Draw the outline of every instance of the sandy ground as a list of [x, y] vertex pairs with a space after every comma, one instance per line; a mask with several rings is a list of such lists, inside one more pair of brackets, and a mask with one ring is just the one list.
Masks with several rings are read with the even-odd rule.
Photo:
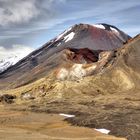
[[115, 138], [115, 137], [103, 134], [92, 129], [87, 128], [83, 127], [78, 127], [72, 126], [66, 122], [63, 121], [64, 117], [57, 114], [36, 113], [30, 112], [15, 111], [11, 111], [0, 106], [0, 140], [125, 140], [120, 138]]

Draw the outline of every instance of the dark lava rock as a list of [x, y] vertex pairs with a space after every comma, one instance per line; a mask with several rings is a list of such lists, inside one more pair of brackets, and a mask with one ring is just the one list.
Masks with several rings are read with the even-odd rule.
[[9, 104], [14, 103], [14, 99], [16, 99], [16, 96], [15, 95], [5, 94], [3, 95], [1, 95], [0, 98], [0, 102]]

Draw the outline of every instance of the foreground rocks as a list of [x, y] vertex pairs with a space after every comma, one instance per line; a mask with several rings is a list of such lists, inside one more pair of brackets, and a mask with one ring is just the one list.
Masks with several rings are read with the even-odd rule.
[[14, 99], [16, 99], [16, 96], [15, 95], [3, 94], [4, 95], [0, 95], [0, 102], [9, 104], [14, 103]]

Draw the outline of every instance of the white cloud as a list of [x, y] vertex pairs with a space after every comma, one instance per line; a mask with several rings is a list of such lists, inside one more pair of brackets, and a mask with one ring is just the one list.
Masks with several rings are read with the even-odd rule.
[[18, 23], [23, 23], [27, 22], [33, 18], [39, 15], [39, 11], [36, 6], [35, 2], [37, 1], [33, 0], [0, 0], [0, 25], [4, 26], [6, 25]]
[[1, 46], [0, 47], [0, 60], [3, 59], [13, 56], [19, 56], [17, 57], [22, 58], [26, 56], [34, 50], [34, 49], [28, 46], [21, 45], [17, 44], [18, 45], [14, 45], [10, 48], [5, 48]]
[[43, 15], [50, 16], [51, 16], [51, 12], [55, 11], [56, 10], [52, 8], [54, 4], [60, 3], [64, 3], [66, 0], [33, 0], [0, 0], [0, 25], [3, 26], [14, 24], [19, 24], [26, 23], [34, 19]]

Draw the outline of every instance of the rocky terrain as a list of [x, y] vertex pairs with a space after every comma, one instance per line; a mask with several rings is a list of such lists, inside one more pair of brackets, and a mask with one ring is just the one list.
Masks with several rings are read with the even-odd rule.
[[[103, 128], [111, 131], [109, 134], [129, 140], [140, 140], [140, 89], [139, 85], [140, 81], [140, 35], [132, 38], [115, 27], [110, 25], [105, 24], [93, 25], [81, 24], [74, 26], [46, 44], [41, 48], [35, 51], [20, 61], [15, 65], [0, 74], [0, 102], [6, 107], [16, 112], [27, 112], [56, 114], [63, 113], [75, 115], [75, 117], [68, 118], [64, 118], [65, 122], [68, 122], [73, 125], [99, 129]], [[109, 140], [109, 138], [95, 138], [89, 134], [87, 137], [90, 139], [100, 140], [105, 139]], [[118, 139], [113, 137], [110, 140]], [[76, 137], [72, 138], [76, 140]]]

